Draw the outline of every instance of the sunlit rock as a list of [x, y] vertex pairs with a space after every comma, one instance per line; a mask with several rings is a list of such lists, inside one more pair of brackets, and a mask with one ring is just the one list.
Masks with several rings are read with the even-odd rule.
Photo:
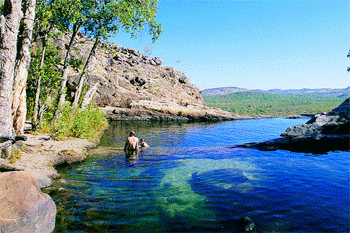
[[55, 229], [56, 206], [52, 199], [46, 194], [42, 193], [35, 179], [28, 173], [20, 171], [16, 172], [8, 172], [0, 174], [0, 232], [51, 232]]

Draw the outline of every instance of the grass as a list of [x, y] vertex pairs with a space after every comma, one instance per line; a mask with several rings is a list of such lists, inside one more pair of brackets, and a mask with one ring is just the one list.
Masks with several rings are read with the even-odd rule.
[[72, 137], [84, 139], [87, 139], [91, 141], [98, 141], [105, 128], [108, 126], [108, 122], [104, 115], [102, 111], [97, 108], [89, 105], [86, 109], [77, 109], [73, 115], [71, 112], [71, 107], [66, 107], [63, 111], [62, 117], [59, 120], [50, 130], [52, 135], [54, 139], [59, 140], [64, 140]]
[[238, 92], [225, 95], [217, 95], [213, 96], [205, 95], [203, 97], [207, 106], [212, 107], [220, 108], [226, 111], [233, 112], [242, 115], [250, 116], [265, 115], [276, 117], [301, 114], [316, 114], [322, 112], [328, 112], [340, 105], [348, 96], [333, 96], [311, 95], [272, 94], [268, 93], [260, 92], [244, 91], [246, 92]]

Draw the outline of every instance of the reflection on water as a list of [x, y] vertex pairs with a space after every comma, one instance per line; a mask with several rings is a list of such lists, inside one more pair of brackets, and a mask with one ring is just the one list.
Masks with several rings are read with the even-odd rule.
[[[254, 141], [262, 141], [278, 137], [288, 126], [305, 123], [306, 119], [290, 120], [280, 118], [272, 119], [250, 120], [209, 124], [202, 123], [190, 124], [179, 123], [174, 124], [142, 122], [116, 122], [105, 132], [100, 145], [84, 163], [72, 165], [61, 169], [62, 182], [56, 186], [64, 188], [64, 192], [52, 194], [58, 208], [58, 214], [55, 232], [62, 232], [236, 232], [235, 220], [247, 215], [256, 223], [258, 231], [265, 232], [277, 231], [282, 232], [298, 231], [305, 232], [346, 232], [349, 228], [349, 152], [332, 152], [321, 156], [283, 151], [268, 152], [246, 149], [232, 149], [226, 146]], [[131, 129], [140, 138], [144, 138], [151, 147], [139, 153], [137, 159], [127, 159], [123, 151], [125, 139]]]

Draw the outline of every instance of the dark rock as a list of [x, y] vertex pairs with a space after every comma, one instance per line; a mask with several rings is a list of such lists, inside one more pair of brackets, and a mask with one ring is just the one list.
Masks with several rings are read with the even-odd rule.
[[250, 232], [254, 231], [255, 227], [255, 223], [250, 218], [246, 216], [247, 217], [243, 217], [236, 221], [237, 226], [240, 232]]
[[144, 79], [140, 77], [136, 77], [131, 80], [130, 81], [131, 84], [135, 86], [142, 86], [146, 83], [145, 79]]
[[137, 55], [136, 56], [138, 55], [136, 49], [131, 48], [127, 48], [127, 52], [133, 55]]
[[162, 65], [162, 59], [160, 57], [156, 57], [152, 60], [154, 60], [155, 64], [159, 66]]
[[317, 115], [305, 124], [289, 127], [285, 132], [280, 135], [286, 137], [293, 137], [318, 133], [319, 134], [350, 134], [349, 122], [350, 118], [349, 111], [350, 108], [349, 103], [349, 98], [343, 102], [340, 106], [328, 113], [322, 113]]
[[74, 84], [72, 80], [68, 80], [66, 84], [68, 90], [70, 91], [74, 91], [75, 93], [76, 89], [76, 84]]
[[188, 82], [188, 78], [186, 76], [182, 76], [179, 78], [179, 82], [185, 84]]

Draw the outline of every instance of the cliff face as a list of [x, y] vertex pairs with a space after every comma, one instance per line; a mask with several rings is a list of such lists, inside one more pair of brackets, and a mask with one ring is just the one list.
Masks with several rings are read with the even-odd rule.
[[[141, 119], [156, 119], [164, 115], [176, 117], [182, 117], [216, 119], [236, 119], [241, 118], [240, 116], [217, 109], [213, 109], [206, 107], [200, 91], [195, 85], [191, 84], [188, 78], [182, 73], [171, 67], [163, 66], [161, 58], [152, 58], [143, 54], [139, 51], [130, 48], [126, 48], [106, 43], [102, 43], [99, 47], [91, 61], [87, 70], [86, 81], [90, 88], [97, 84], [97, 91], [95, 95], [96, 103], [100, 106], [106, 108], [108, 118], [116, 120], [130, 119], [131, 115], [137, 116]], [[77, 41], [72, 53], [72, 58], [78, 58], [85, 61], [92, 46], [93, 41], [81, 36]], [[79, 81], [79, 70], [71, 68], [67, 86], [68, 94], [73, 96]], [[67, 33], [54, 43], [60, 50], [64, 51], [65, 45], [68, 44], [69, 37]]]

